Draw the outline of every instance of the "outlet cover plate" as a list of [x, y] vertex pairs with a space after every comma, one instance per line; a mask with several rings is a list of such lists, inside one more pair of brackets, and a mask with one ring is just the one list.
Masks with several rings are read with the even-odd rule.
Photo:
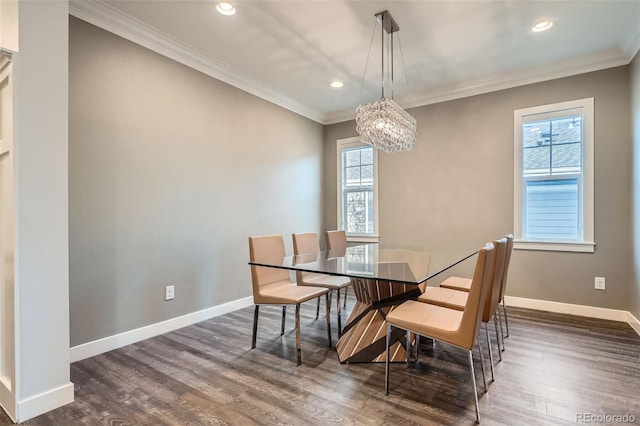
[[170, 300], [174, 299], [175, 295], [175, 287], [174, 285], [170, 285], [165, 287], [165, 300]]
[[595, 277], [595, 289], [601, 290], [605, 290], [605, 278], [603, 277]]

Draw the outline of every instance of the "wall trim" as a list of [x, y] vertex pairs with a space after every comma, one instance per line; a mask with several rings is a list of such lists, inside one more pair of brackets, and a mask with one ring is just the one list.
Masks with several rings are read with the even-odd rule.
[[70, 382], [59, 387], [28, 398], [17, 403], [17, 415], [16, 422], [23, 422], [62, 406], [70, 403], [74, 401], [74, 384]]
[[[294, 100], [280, 93], [266, 83], [247, 73], [239, 70], [184, 43], [139, 20], [124, 13], [103, 1], [71, 0], [69, 4], [69, 14], [92, 24], [235, 87], [321, 124], [327, 125], [355, 119], [355, 107], [346, 110], [324, 113]], [[640, 47], [640, 29], [634, 28], [629, 33], [620, 47], [547, 66], [530, 68], [526, 70], [500, 74], [477, 80], [462, 82], [453, 86], [432, 88], [405, 98], [396, 99], [401, 106], [406, 109], [448, 101], [580, 74], [629, 64]]]
[[142, 327], [75, 346], [70, 348], [70, 359], [71, 363], [88, 358], [134, 343], [166, 333], [215, 317], [241, 309], [253, 305], [253, 297], [251, 296], [198, 311]]
[[505, 302], [507, 306], [511, 306], [551, 312], [558, 313], [563, 313], [581, 316], [615, 321], [626, 322], [640, 335], [640, 323], [630, 312], [621, 310], [558, 302], [510, 296], [505, 296]]
[[11, 419], [16, 423], [16, 401], [15, 396], [12, 391], [8, 388], [3, 380], [0, 380], [0, 405]]
[[627, 321], [632, 328], [640, 335], [640, 320], [637, 319], [634, 315], [629, 312], [628, 311], [627, 320]]

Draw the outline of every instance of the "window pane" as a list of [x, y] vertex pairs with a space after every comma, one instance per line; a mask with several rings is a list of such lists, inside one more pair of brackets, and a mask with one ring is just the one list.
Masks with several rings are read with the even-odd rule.
[[373, 163], [373, 148], [371, 147], [365, 147], [367, 148], [362, 148], [360, 149], [361, 155], [361, 164], [364, 165], [372, 165]]
[[538, 174], [542, 173], [545, 174], [550, 174], [550, 145], [546, 144], [544, 145], [531, 147], [523, 149], [523, 175]]
[[553, 174], [564, 173], [579, 173], [581, 169], [582, 158], [581, 157], [581, 144], [579, 143], [553, 146], [552, 159]]
[[536, 181], [526, 181], [525, 194], [524, 238], [532, 240], [553, 240], [576, 241], [582, 238], [579, 226], [578, 189], [578, 178], [574, 179], [563, 179]]
[[345, 161], [345, 166], [349, 167], [350, 166], [356, 166], [360, 165], [361, 159], [360, 160], [361, 154], [361, 150], [359, 149], [354, 149], [350, 150], [344, 151]]
[[582, 136], [582, 116], [573, 116], [564, 118], [558, 119], [552, 121], [553, 132], [553, 136], [552, 140], [553, 144], [559, 144], [581, 142]]
[[346, 193], [345, 211], [346, 218], [345, 228], [347, 233], [356, 233], [360, 234], [371, 233], [373, 232], [373, 191], [350, 191]]
[[[550, 121], [541, 121], [539, 122], [530, 122], [523, 124], [523, 147], [531, 147], [540, 146], [544, 144], [549, 142], [548, 136], [550, 133]], [[547, 135], [546, 138], [542, 135]]]
[[361, 174], [360, 175], [361, 168], [359, 167], [350, 167], [345, 170], [346, 174], [346, 185], [349, 186], [354, 186], [352, 185], [360, 186]]
[[361, 169], [361, 174], [362, 184], [365, 185], [372, 185], [373, 183], [373, 165], [368, 165], [370, 166], [363, 166]]

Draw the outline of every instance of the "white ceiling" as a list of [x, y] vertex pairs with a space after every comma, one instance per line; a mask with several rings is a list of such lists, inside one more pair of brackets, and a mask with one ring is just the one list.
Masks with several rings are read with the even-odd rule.
[[[375, 24], [374, 13], [388, 9], [400, 27], [399, 35], [405, 68], [396, 43], [394, 97], [402, 106], [411, 107], [629, 63], [640, 47], [640, 0], [570, 1], [455, 1], [408, 1], [284, 0], [234, 1], [238, 13], [230, 17], [216, 13], [214, 1], [165, 0], [157, 1], [102, 0], [96, 1], [77, 0], [71, 3], [71, 14], [173, 58], [213, 76], [322, 123], [331, 123], [353, 118], [355, 106], [380, 98], [380, 25], [377, 26], [363, 88], [361, 83]], [[553, 19], [555, 26], [545, 33], [532, 33], [531, 26], [541, 18]], [[342, 89], [333, 89], [328, 85], [335, 78], [346, 83]], [[405, 81], [404, 68], [408, 78], [409, 88]]]

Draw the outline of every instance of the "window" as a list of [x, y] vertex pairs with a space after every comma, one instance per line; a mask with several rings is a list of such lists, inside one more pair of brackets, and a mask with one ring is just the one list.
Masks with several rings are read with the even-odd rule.
[[348, 241], [373, 242], [378, 241], [377, 161], [378, 153], [373, 147], [361, 143], [357, 137], [337, 141], [337, 168], [338, 172], [337, 181], [338, 185], [337, 192], [338, 228], [345, 230]]
[[517, 110], [514, 113], [514, 138], [515, 142], [514, 157], [514, 220], [516, 239], [514, 248], [527, 249], [590, 252], [594, 251], [593, 159], [594, 145], [593, 117], [594, 103], [593, 98]]

